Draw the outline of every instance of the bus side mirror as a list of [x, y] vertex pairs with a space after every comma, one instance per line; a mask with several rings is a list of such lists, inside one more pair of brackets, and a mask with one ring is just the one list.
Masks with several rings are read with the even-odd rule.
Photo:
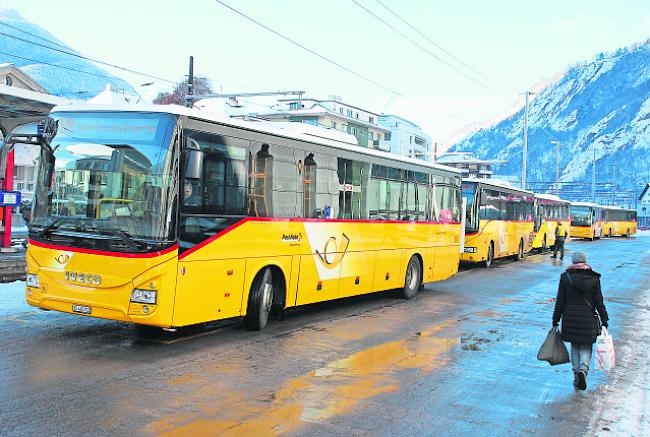
[[184, 175], [186, 179], [201, 179], [203, 172], [204, 151], [196, 150], [188, 150], [187, 156]]

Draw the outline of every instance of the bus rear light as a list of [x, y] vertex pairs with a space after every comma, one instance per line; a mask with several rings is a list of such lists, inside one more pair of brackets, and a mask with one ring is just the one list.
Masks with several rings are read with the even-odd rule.
[[154, 290], [134, 289], [131, 294], [131, 298], [130, 301], [136, 303], [151, 304], [155, 304], [157, 299], [157, 292], [158, 291]]

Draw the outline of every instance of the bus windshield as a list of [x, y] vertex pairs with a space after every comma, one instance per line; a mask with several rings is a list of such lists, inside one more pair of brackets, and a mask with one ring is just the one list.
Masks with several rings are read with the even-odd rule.
[[68, 244], [97, 247], [99, 243], [93, 240], [119, 240], [114, 246], [122, 246], [130, 250], [151, 248], [139, 240], [168, 241], [174, 238], [172, 227], [171, 201], [176, 188], [172, 187], [174, 159], [170, 150], [170, 142], [176, 121], [174, 116], [168, 114], [125, 112], [62, 112], [51, 115], [58, 120], [58, 130], [52, 142], [53, 155], [42, 151], [39, 170], [39, 186], [35, 195], [35, 203], [30, 237], [54, 241], [64, 235]]
[[590, 207], [586, 206], [571, 206], [571, 226], [591, 226], [592, 220], [592, 211]]
[[476, 192], [477, 188], [477, 183], [472, 183], [462, 182], [462, 192], [463, 196], [466, 200], [466, 215], [465, 219], [466, 221], [465, 227], [466, 231], [474, 231], [478, 229], [477, 212], [475, 205]]

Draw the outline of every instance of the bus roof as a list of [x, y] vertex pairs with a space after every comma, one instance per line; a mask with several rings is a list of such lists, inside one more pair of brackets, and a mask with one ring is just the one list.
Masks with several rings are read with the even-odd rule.
[[283, 137], [332, 147], [348, 151], [423, 167], [445, 171], [450, 173], [461, 174], [461, 170], [455, 168], [364, 147], [342, 141], [341, 135], [336, 138], [327, 138], [328, 131], [323, 128], [323, 136], [303, 132], [299, 132], [295, 129], [287, 129], [273, 122], [261, 121], [250, 121], [231, 118], [193, 108], [189, 108], [177, 105], [156, 105], [122, 104], [95, 105], [87, 104], [72, 104], [70, 105], [60, 105], [53, 108], [51, 113], [64, 112], [141, 112], [169, 114], [188, 117], [215, 123]]
[[567, 203], [571, 203], [567, 200], [565, 200], [556, 195], [543, 193], [536, 193], [535, 196], [537, 198], [546, 200], [550, 200], [558, 202]]
[[601, 208], [601, 206], [597, 204], [590, 202], [571, 202], [571, 205], [574, 206], [579, 206], [596, 207]]
[[516, 187], [510, 185], [504, 181], [493, 181], [489, 179], [464, 178], [462, 181], [465, 182], [471, 182], [489, 186], [500, 189], [506, 189], [523, 193], [534, 195], [533, 192]]

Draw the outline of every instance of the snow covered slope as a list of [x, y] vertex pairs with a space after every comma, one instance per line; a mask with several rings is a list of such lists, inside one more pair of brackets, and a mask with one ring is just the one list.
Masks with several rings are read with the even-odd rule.
[[[562, 76], [539, 93], [530, 104], [527, 179], [531, 181], [553, 181], [555, 177], [555, 146], [549, 142], [555, 139], [561, 141], [561, 181], [574, 182], [591, 181], [591, 165], [595, 148], [597, 182], [619, 181], [620, 189], [640, 191], [650, 178], [650, 40], [643, 43], [618, 50], [614, 53], [601, 53], [590, 62], [574, 65]], [[507, 160], [495, 173], [520, 176], [523, 135], [523, 110], [491, 127], [478, 130], [453, 146], [449, 151], [470, 151], [480, 158]]]
[[[98, 67], [93, 63], [86, 60], [0, 34], [0, 63], [13, 63], [34, 79], [51, 94], [74, 99], [88, 99], [103, 91], [108, 82], [113, 90], [119, 90], [128, 94], [137, 95], [132, 86], [123, 80]], [[26, 20], [10, 7], [0, 5], [0, 23], [5, 23], [20, 30], [0, 24], [0, 32], [39, 44], [56, 48], [57, 50], [75, 52], [42, 28]], [[67, 68], [61, 68], [53, 65], [63, 66]]]

